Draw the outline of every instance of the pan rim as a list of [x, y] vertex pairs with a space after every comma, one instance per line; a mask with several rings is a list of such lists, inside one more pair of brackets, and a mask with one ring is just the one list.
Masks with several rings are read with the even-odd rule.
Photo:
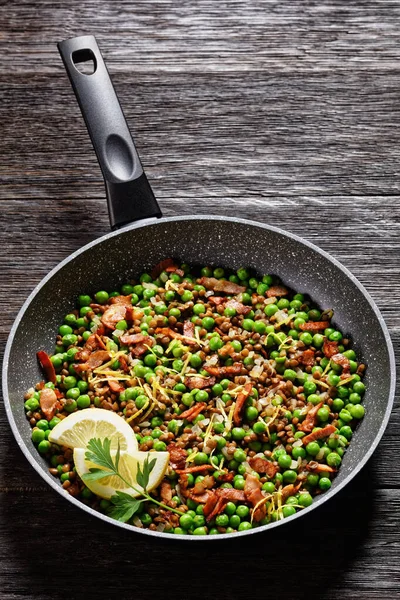
[[[56, 491], [74, 505], [79, 508], [111, 525], [116, 525], [128, 531], [164, 539], [192, 541], [219, 540], [230, 540], [271, 530], [278, 526], [288, 523], [308, 513], [312, 510], [321, 506], [341, 490], [358, 474], [368, 461], [376, 449], [386, 429], [394, 403], [396, 379], [396, 370], [394, 350], [389, 331], [377, 305], [369, 293], [353, 274], [335, 258], [311, 242], [297, 235], [274, 226], [248, 219], [215, 215], [200, 215], [154, 218], [138, 221], [106, 234], [90, 242], [72, 253], [55, 266], [37, 285], [30, 294], [18, 312], [10, 331], [6, 345], [2, 368], [2, 381], [3, 399], [8, 420], [12, 431], [18, 445], [25, 457], [39, 475]], [[304, 245], [322, 256], [343, 272], [365, 297], [376, 317], [384, 336], [389, 357], [390, 375], [390, 386], [386, 411], [378, 432], [368, 451], [356, 467], [345, 477], [343, 481], [325, 494], [321, 495], [317, 504], [313, 505], [286, 519], [245, 531], [214, 536], [179, 535], [141, 529], [131, 525], [117, 521], [87, 506], [70, 495], [58, 484], [56, 480], [44, 471], [31, 454], [19, 431], [13, 415], [8, 390], [8, 371], [9, 359], [13, 341], [15, 334], [26, 311], [33, 299], [52, 277], [78, 256], [107, 240], [129, 231], [153, 225], [171, 222], [193, 220], [233, 222], [274, 232]]]

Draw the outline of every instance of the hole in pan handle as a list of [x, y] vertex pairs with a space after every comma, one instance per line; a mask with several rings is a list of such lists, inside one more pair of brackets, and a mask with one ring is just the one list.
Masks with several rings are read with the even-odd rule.
[[[133, 221], [162, 216], [160, 209], [143, 169], [124, 115], [102, 56], [94, 36], [80, 36], [60, 42], [58, 48], [83, 116], [102, 171], [105, 183], [111, 228], [115, 229]], [[82, 63], [88, 63], [84, 68]]]

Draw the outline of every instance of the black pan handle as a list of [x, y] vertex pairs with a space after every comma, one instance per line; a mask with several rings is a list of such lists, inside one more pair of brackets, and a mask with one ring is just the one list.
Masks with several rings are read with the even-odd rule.
[[[146, 218], [163, 216], [143, 169], [125, 118], [102, 56], [94, 36], [80, 36], [60, 42], [58, 48], [80, 107], [102, 171], [105, 182], [111, 228], [115, 229], [130, 222]], [[90, 67], [90, 73], [81, 72], [78, 66], [86, 63], [85, 67]]]

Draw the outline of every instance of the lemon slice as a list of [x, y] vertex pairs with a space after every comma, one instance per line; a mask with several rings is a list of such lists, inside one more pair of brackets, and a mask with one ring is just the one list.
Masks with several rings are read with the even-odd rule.
[[[143, 463], [147, 456], [151, 460], [155, 458], [156, 462], [150, 474], [147, 489], [148, 493], [161, 483], [167, 469], [169, 461], [169, 453], [153, 451], [149, 452], [137, 452], [133, 453], [121, 452], [118, 469], [122, 476], [131, 486], [127, 486], [119, 476], [110, 476], [95, 480], [84, 480], [84, 475], [90, 472], [90, 468], [99, 468], [98, 465], [85, 459], [86, 450], [81, 448], [75, 448], [73, 456], [77, 473], [84, 481], [86, 486], [95, 494], [103, 498], [108, 499], [118, 491], [124, 492], [134, 497], [140, 496], [143, 489], [137, 482], [136, 478], [138, 463], [143, 471]], [[115, 457], [116, 451], [110, 453]]]
[[108, 437], [111, 442], [111, 449], [117, 450], [119, 440], [120, 451], [126, 451], [131, 453], [137, 452], [138, 448], [137, 439], [130, 425], [121, 417], [115, 413], [104, 409], [96, 408], [87, 408], [71, 414], [64, 419], [52, 429], [48, 439], [53, 443], [71, 448], [86, 448], [86, 447], [91, 438], [99, 438], [103, 440]]

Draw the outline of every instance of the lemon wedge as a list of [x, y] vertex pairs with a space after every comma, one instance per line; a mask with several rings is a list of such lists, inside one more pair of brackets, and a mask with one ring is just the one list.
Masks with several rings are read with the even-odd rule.
[[[147, 493], [156, 488], [161, 482], [167, 469], [169, 461], [169, 453], [153, 451], [147, 452], [137, 452], [133, 453], [121, 452], [118, 469], [123, 478], [131, 485], [129, 487], [119, 476], [110, 476], [95, 480], [84, 480], [84, 475], [90, 472], [90, 468], [100, 468], [95, 463], [88, 461], [85, 457], [86, 450], [82, 448], [75, 448], [73, 456], [76, 469], [79, 476], [85, 481], [85, 485], [95, 494], [105, 499], [109, 499], [118, 491], [126, 493], [134, 497], [140, 496], [144, 489], [138, 484], [136, 479], [138, 464], [143, 468], [143, 463], [147, 456], [149, 460], [156, 459], [156, 462], [150, 474], [147, 489]], [[114, 458], [116, 452], [112, 450], [111, 454]]]
[[124, 419], [115, 413], [104, 409], [96, 408], [87, 408], [71, 414], [64, 419], [53, 428], [48, 438], [50, 442], [73, 449], [86, 447], [91, 438], [99, 438], [103, 440], [107, 437], [111, 442], [111, 449], [116, 451], [119, 443], [121, 451], [132, 453], [138, 452], [138, 445], [136, 437], [131, 427]]

